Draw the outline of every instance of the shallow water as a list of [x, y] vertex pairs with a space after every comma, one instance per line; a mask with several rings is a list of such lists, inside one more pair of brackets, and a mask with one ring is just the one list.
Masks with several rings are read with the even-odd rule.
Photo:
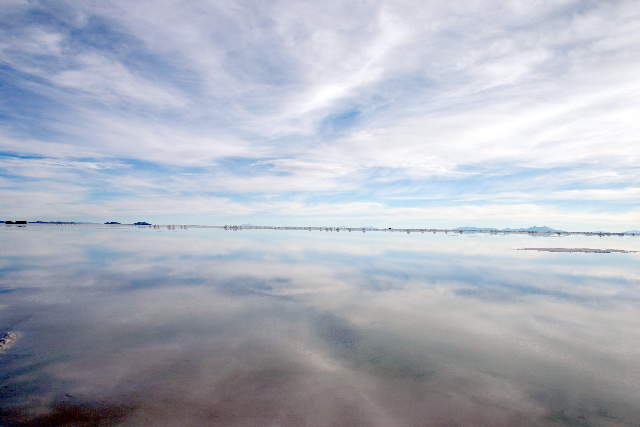
[[29, 225], [25, 227], [0, 226], [0, 332], [17, 331], [21, 337], [0, 356], [0, 425], [257, 426], [640, 426], [640, 253], [577, 253], [517, 251], [516, 247], [553, 247], [640, 250], [640, 237], [408, 234], [206, 229], [175, 230], [123, 227]]

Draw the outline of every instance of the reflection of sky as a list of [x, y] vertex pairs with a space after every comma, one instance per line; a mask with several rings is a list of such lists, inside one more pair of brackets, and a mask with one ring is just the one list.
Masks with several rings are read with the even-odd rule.
[[526, 236], [358, 233], [140, 229], [31, 226], [27, 228], [0, 228], [0, 326], [23, 333], [19, 342], [1, 358], [3, 408], [21, 408], [29, 415], [65, 404], [120, 408], [132, 425], [185, 422], [196, 426], [211, 418], [221, 425], [249, 425], [275, 423], [282, 425], [522, 425], [632, 425], [640, 422], [640, 399], [638, 254], [545, 253], [514, 251], [515, 247], [589, 247], [637, 249], [638, 242], [632, 237], [609, 239], [590, 237], [534, 238]]

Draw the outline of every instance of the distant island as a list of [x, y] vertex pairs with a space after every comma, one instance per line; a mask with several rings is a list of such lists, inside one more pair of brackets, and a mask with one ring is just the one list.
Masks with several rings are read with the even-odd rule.
[[85, 222], [62, 221], [29, 221], [24, 220], [20, 221], [0, 221], [0, 223], [4, 223], [8, 225], [15, 224], [46, 224], [67, 225], [82, 225], [95, 224], [97, 223]]

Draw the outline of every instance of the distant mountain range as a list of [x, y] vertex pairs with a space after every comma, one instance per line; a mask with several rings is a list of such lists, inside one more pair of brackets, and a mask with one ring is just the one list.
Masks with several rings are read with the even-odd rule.
[[527, 228], [519, 228], [515, 229], [509, 228], [502, 229], [492, 228], [481, 228], [465, 226], [466, 227], [459, 227], [454, 230], [466, 230], [489, 231], [524, 231], [547, 232], [565, 232], [562, 230], [552, 229], [552, 228], [545, 226], [540, 227], [536, 226], [531, 227]]

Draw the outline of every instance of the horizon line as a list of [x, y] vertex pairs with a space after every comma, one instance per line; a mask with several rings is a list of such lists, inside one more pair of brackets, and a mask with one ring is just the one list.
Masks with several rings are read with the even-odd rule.
[[[318, 231], [337, 232], [344, 231], [348, 232], [359, 231], [366, 233], [366, 231], [386, 232], [427, 233], [451, 233], [455, 234], [472, 233], [498, 234], [557, 235], [629, 236], [640, 235], [640, 230], [630, 230], [623, 232], [593, 231], [573, 231], [557, 230], [544, 226], [540, 227], [534, 226], [527, 228], [511, 228], [499, 229], [487, 227], [482, 228], [470, 227], [444, 228], [389, 228], [365, 227], [299, 226], [272, 226], [247, 224], [243, 225], [218, 225], [178, 224], [179, 229], [198, 228], [211, 228], [238, 231], [239, 230], [264, 229], [299, 231]], [[114, 222], [99, 223], [68, 221], [0, 221], [6, 225], [24, 225], [28, 224], [47, 225], [89, 225], [128, 226], [145, 227], [157, 229], [164, 228], [175, 229], [176, 224], [153, 224], [142, 221], [135, 223], [122, 223]]]

